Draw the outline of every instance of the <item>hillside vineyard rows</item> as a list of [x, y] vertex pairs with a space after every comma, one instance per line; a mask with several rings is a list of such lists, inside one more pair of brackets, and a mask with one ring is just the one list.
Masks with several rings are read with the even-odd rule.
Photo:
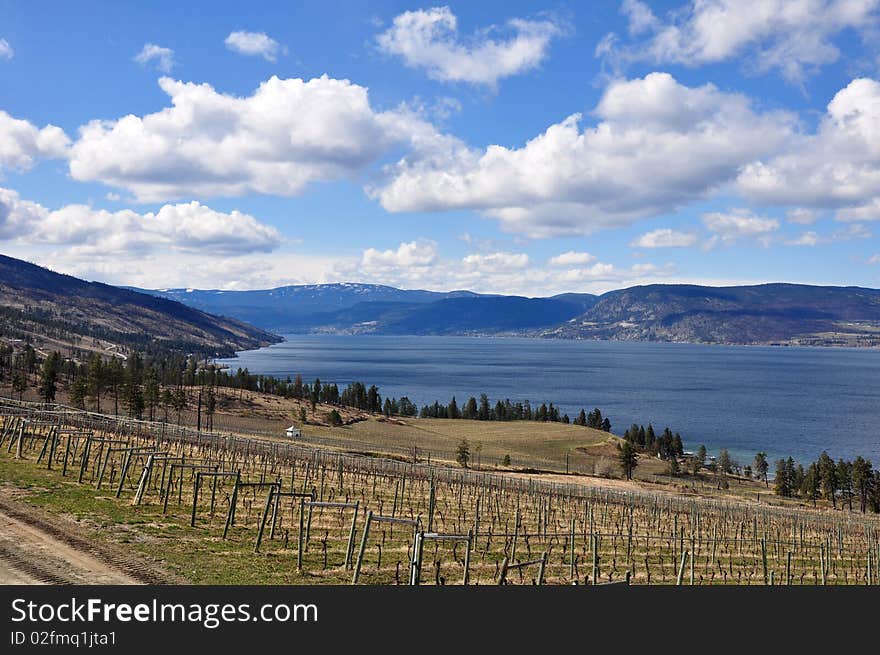
[[611, 584], [876, 585], [880, 546], [880, 522], [872, 517], [655, 494], [579, 487], [385, 459], [355, 456], [289, 443], [198, 432], [169, 425], [106, 416], [57, 405], [40, 405], [4, 400], [0, 403], [0, 456], [16, 466], [42, 469], [97, 496], [110, 496], [129, 513], [161, 518], [183, 531], [206, 531], [210, 539], [269, 568], [284, 567], [301, 583], [362, 584]]

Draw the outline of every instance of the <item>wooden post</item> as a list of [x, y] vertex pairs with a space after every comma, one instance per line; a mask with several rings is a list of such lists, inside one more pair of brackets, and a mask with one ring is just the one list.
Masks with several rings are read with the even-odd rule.
[[[49, 450], [50, 439], [51, 440], [53, 436], [54, 428], [50, 428], [46, 435], [40, 452], [37, 458], [37, 463], [40, 463]], [[47, 469], [51, 469], [51, 456], [48, 463]]]
[[153, 453], [148, 456], [147, 462], [141, 475], [133, 503], [135, 505], [139, 505], [141, 502], [147, 486], [147, 484], [151, 476], [154, 458]]
[[344, 567], [348, 571], [351, 567], [352, 563], [354, 543], [356, 528], [357, 517], [359, 509], [359, 499], [355, 504], [349, 535], [346, 552]]
[[265, 506], [262, 516], [253, 552], [258, 553], [261, 544], [266, 523], [272, 503], [275, 491], [275, 487], [270, 487]]
[[473, 533], [474, 539], [478, 539], [479, 529], [480, 510], [481, 500], [481, 496], [478, 495], [476, 501], [476, 507], [474, 523], [473, 529]]
[[62, 467], [62, 476], [66, 476], [71, 443], [72, 435], [71, 433], [68, 433], [66, 443], [64, 457]]
[[211, 497], [210, 504], [209, 513], [213, 518], [215, 508], [216, 494], [217, 487], [219, 476], [213, 476], [212, 485]]
[[511, 563], [515, 562], [517, 543], [519, 530], [520, 518], [520, 513], [518, 507], [515, 516], [515, 525], [510, 560]]
[[411, 565], [411, 577], [410, 584], [413, 586], [419, 586], [420, 582], [422, 562], [422, 557], [424, 542], [424, 533], [420, 531], [417, 531], [414, 536], [413, 549], [413, 557]]
[[786, 557], [786, 585], [792, 585], [792, 573], [791, 566], [792, 554], [789, 550]]
[[764, 583], [765, 585], [769, 584], [768, 569], [767, 559], [766, 544], [766, 538], [761, 538], [761, 549]]
[[509, 559], [505, 557], [502, 562], [497, 583], [499, 585], [504, 585], [506, 577], [508, 566]]
[[191, 514], [191, 527], [195, 527], [196, 514], [197, 510], [197, 504], [199, 491], [201, 480], [201, 472], [197, 471], [195, 474], [194, 484], [193, 499]]
[[591, 581], [593, 585], [598, 584], [599, 568], [598, 545], [598, 535], [593, 534], [591, 537], [592, 555], [592, 566]]
[[429, 501], [427, 527], [428, 532], [433, 532], [433, 518], [435, 506], [435, 484], [434, 479], [432, 476], [430, 480]]
[[689, 566], [690, 572], [689, 579], [689, 583], [692, 587], [695, 582], [695, 558], [693, 555], [695, 552], [695, 540], [692, 535], [691, 542], [691, 547], [690, 551], [691, 555], [689, 558]]
[[298, 537], [298, 547], [297, 570], [301, 573], [303, 569], [303, 548], [304, 526], [305, 499], [301, 497], [300, 504], [299, 524]]
[[354, 570], [352, 580], [352, 584], [357, 584], [359, 577], [368, 538], [373, 513], [370, 509], [367, 513], [359, 551]]
[[82, 457], [78, 479], [78, 483], [81, 484], [83, 480], [85, 470], [88, 464], [90, 452], [92, 437], [87, 435], [86, 441], [82, 453]]
[[471, 551], [472, 543], [474, 539], [474, 532], [469, 529], [468, 535], [468, 539], [466, 544], [466, 548], [464, 561], [463, 584], [466, 587], [469, 583], [469, 571]]
[[52, 461], [54, 458], [57, 450], [58, 440], [59, 439], [58, 428], [55, 426], [51, 426], [50, 431], [51, 439], [49, 453], [49, 458], [47, 462], [47, 469], [51, 470], [52, 466]]
[[116, 493], [116, 498], [120, 498], [123, 488], [124, 484], [130, 464], [132, 457], [132, 452], [130, 449], [125, 451], [125, 455], [123, 459], [123, 465], [121, 470], [119, 482]]
[[684, 550], [682, 553], [676, 584], [677, 586], [681, 586], [684, 572], [684, 568], [688, 557], [688, 551]]
[[16, 459], [23, 459], [23, 447], [24, 427], [24, 423], [22, 422], [19, 428], [16, 449]]
[[230, 505], [228, 510], [226, 522], [224, 528], [223, 537], [224, 541], [227, 537], [229, 529], [233, 523], [234, 519], [235, 506], [237, 502], [238, 490], [240, 479], [240, 473], [237, 473], [230, 501]]
[[538, 572], [537, 585], [543, 585], [546, 563], [548, 558], [548, 554], [545, 550], [542, 554], [541, 560], [539, 566]]
[[573, 516], [570, 525], [570, 541], [569, 545], [570, 551], [570, 568], [569, 581], [574, 581], [575, 572], [575, 561], [576, 557], [575, 546], [575, 520]]
[[276, 528], [277, 518], [281, 497], [282, 497], [280, 493], [275, 494], [275, 501], [273, 507], [269, 539], [274, 539]]

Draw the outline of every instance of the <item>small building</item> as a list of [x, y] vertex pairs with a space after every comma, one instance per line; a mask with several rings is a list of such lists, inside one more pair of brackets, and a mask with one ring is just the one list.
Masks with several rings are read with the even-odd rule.
[[302, 438], [302, 430], [295, 426], [291, 426], [286, 429], [286, 437], [293, 439], [298, 439]]

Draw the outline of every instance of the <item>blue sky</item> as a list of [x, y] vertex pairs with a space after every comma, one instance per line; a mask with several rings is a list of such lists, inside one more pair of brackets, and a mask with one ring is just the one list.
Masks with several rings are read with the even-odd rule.
[[418, 4], [399, 2], [198, 3], [24, 2], [0, 0], [0, 251], [89, 279], [148, 287], [257, 288], [296, 283], [359, 281], [406, 287], [545, 295], [566, 291], [598, 291], [651, 282], [724, 284], [775, 281], [880, 287], [880, 246], [875, 235], [880, 205], [880, 0], [829, 0], [581, 3], [537, 2]]

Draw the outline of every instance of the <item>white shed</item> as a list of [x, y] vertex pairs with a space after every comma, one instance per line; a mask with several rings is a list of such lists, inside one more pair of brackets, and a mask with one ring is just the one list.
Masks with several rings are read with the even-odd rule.
[[300, 439], [302, 436], [302, 430], [295, 426], [291, 426], [286, 429], [286, 437], [293, 439]]

